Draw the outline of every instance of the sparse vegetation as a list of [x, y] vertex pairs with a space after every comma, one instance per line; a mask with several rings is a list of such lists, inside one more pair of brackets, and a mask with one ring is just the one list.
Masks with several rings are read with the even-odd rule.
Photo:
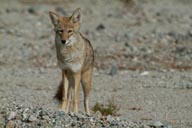
[[104, 105], [105, 104], [99, 103], [97, 102], [92, 109], [94, 112], [100, 111], [101, 112], [103, 116], [111, 115], [115, 116], [118, 115], [119, 107], [119, 105], [115, 104], [114, 100], [110, 100], [109, 99], [108, 104]]

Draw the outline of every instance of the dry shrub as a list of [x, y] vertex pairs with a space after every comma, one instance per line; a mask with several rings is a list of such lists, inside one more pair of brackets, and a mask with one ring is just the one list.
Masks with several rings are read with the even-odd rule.
[[101, 112], [103, 116], [111, 115], [115, 116], [119, 114], [116, 113], [119, 111], [119, 105], [115, 104], [114, 100], [109, 100], [107, 105], [101, 104], [103, 103], [98, 103], [98, 102], [93, 106], [92, 110], [95, 112], [100, 111]]

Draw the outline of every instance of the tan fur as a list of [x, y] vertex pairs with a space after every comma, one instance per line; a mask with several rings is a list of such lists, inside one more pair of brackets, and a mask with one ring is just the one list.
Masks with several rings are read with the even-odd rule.
[[[78, 112], [79, 93], [80, 89], [80, 83], [82, 84], [84, 95], [84, 103], [85, 113], [90, 114], [88, 102], [88, 96], [90, 91], [91, 85], [93, 68], [94, 56], [93, 49], [89, 40], [82, 36], [80, 32], [79, 33], [80, 21], [80, 9], [78, 9], [69, 17], [63, 17], [53, 12], [49, 13], [55, 32], [55, 43], [57, 55], [58, 63], [62, 71], [62, 80], [55, 96], [57, 99], [62, 100], [62, 104], [61, 108], [66, 112], [69, 112], [71, 109], [71, 103], [73, 103], [73, 110], [74, 112]], [[63, 44], [62, 39], [65, 43]]]

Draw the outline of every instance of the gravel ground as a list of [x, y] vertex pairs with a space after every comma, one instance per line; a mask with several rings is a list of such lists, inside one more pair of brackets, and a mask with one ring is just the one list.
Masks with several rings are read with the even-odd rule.
[[[141, 128], [146, 127], [143, 125], [138, 123], [130, 122], [126, 121], [128, 120], [119, 120], [121, 119], [117, 117], [113, 117], [110, 115], [103, 117], [102, 115], [99, 111], [94, 114], [95, 115], [90, 116], [84, 115], [86, 114], [77, 113], [73, 113], [67, 114], [60, 110], [61, 111], [54, 111], [49, 109], [45, 109], [36, 107], [36, 108], [31, 107], [27, 108], [22, 107], [22, 106], [15, 105], [10, 107], [6, 107], [1, 113], [9, 114], [8, 115], [1, 125], [4, 127], [12, 128], [17, 127], [25, 127], [23, 128], [30, 127], [35, 128], [40, 127], [53, 128], [59, 128], [64, 127], [68, 128], [75, 127], [75, 128], [80, 127], [84, 128], [91, 127], [110, 127], [115, 128], [120, 127], [133, 128]], [[5, 112], [10, 112], [8, 113]], [[163, 125], [165, 124], [160, 124]]]
[[[161, 0], [163, 1], [135, 0], [132, 3], [131, 0], [105, 0], [101, 1], [91, 0], [74, 1], [64, 0], [39, 0], [35, 1], [31, 0], [1, 0], [0, 3], [0, 127], [68, 127], [115, 127], [142, 128], [192, 128], [192, 102], [191, 98], [192, 80], [192, 13], [191, 9], [192, 3], [190, 0]], [[61, 79], [61, 72], [57, 65], [54, 41], [54, 35], [48, 14], [50, 10], [59, 12], [64, 15], [69, 14], [79, 6], [82, 10], [82, 19], [81, 32], [90, 39], [94, 47], [96, 59], [93, 78], [93, 84], [90, 96], [90, 107], [93, 107], [97, 102], [106, 104], [108, 100], [113, 100], [119, 107], [118, 116], [104, 116], [98, 112], [88, 116], [83, 114], [82, 93], [80, 99], [80, 113], [73, 113], [67, 114], [59, 110], [59, 103], [53, 99], [54, 94]]]

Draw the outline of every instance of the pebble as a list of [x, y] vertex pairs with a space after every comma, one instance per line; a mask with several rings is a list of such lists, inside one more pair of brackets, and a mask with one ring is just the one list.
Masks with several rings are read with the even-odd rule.
[[16, 112], [11, 112], [8, 117], [8, 120], [11, 120], [15, 118], [16, 116]]
[[192, 30], [189, 30], [188, 34], [192, 37]]
[[37, 120], [37, 117], [33, 115], [29, 116], [29, 119], [27, 119], [31, 122], [33, 122]]
[[27, 121], [29, 119], [29, 115], [27, 113], [23, 113], [22, 116], [23, 118], [22, 119], [23, 121]]
[[117, 74], [118, 70], [117, 66], [114, 65], [113, 64], [109, 73], [109, 75], [113, 76]]
[[37, 13], [36, 12], [34, 8], [33, 7], [29, 7], [28, 9], [28, 13], [33, 14]]
[[141, 76], [145, 76], [149, 75], [149, 72], [147, 71], [145, 71], [140, 74]]
[[96, 111], [94, 115], [93, 116], [98, 119], [102, 118], [102, 113], [100, 111]]
[[114, 122], [114, 118], [110, 115], [107, 116], [107, 121], [111, 123], [113, 120]]
[[170, 126], [166, 124], [161, 122], [162, 121], [155, 121], [153, 122], [152, 122], [148, 125], [152, 128], [172, 128]]
[[156, 122], [153, 122], [152, 126], [157, 127], [163, 127], [163, 123], [159, 121], [154, 121]]
[[8, 122], [5, 127], [8, 128], [15, 128], [15, 124], [14, 121], [8, 121]]
[[97, 31], [100, 31], [105, 29], [105, 26], [103, 24], [99, 24], [96, 28]]

